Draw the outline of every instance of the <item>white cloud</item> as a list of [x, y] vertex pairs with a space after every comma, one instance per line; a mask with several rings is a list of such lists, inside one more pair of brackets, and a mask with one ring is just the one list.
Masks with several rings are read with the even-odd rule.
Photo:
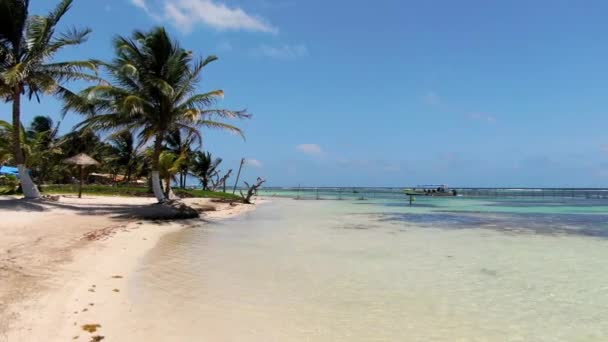
[[493, 116], [486, 113], [478, 112], [473, 112], [475, 113], [471, 113], [466, 117], [471, 120], [480, 121], [490, 123], [495, 123], [497, 119]]
[[315, 156], [323, 155], [324, 153], [323, 149], [318, 145], [316, 144], [301, 144], [296, 146], [296, 150], [309, 155], [317, 155]]
[[262, 45], [254, 50], [254, 55], [263, 56], [274, 58], [290, 59], [307, 56], [308, 54], [308, 49], [305, 45], [301, 44], [294, 45], [282, 44], [284, 45], [276, 46]]
[[262, 162], [256, 159], [246, 159], [246, 164], [257, 168], [261, 168], [263, 166]]
[[147, 10], [147, 6], [146, 5], [145, 0], [131, 0], [132, 3], [136, 6], [142, 9]]
[[278, 33], [278, 29], [265, 21], [264, 19], [254, 15], [249, 14], [239, 7], [229, 7], [223, 3], [210, 0], [130, 0], [134, 5], [144, 10], [149, 15], [156, 20], [161, 21], [168, 21], [181, 31], [186, 32], [190, 32], [194, 26], [201, 24], [220, 31], [236, 31], [241, 30], [246, 31], [270, 33], [274, 34]]
[[152, 13], [147, 5], [146, 0], [131, 0], [132, 5], [133, 4], [137, 7], [143, 10], [147, 14], [155, 20], [157, 21], [161, 21], [162, 19], [159, 15]]

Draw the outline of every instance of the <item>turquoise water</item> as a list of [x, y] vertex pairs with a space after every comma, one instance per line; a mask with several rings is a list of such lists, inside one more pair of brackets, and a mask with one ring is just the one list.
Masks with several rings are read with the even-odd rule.
[[604, 200], [421, 198], [410, 208], [403, 198], [333, 200], [297, 200], [277, 198], [258, 206], [256, 211], [238, 218], [188, 229], [166, 236], [146, 258], [131, 287], [135, 313], [142, 317], [140, 329], [154, 339], [218, 341], [608, 341], [608, 275], [605, 271], [608, 258], [608, 202]]

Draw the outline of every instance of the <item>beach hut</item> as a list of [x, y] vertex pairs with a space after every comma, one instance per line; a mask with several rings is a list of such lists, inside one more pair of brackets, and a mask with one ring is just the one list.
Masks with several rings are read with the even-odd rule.
[[79, 167], [80, 175], [79, 189], [78, 193], [78, 197], [81, 198], [82, 194], [82, 189], [84, 174], [84, 166], [93, 166], [101, 164], [91, 157], [84, 153], [80, 153], [80, 154], [64, 160], [65, 163], [70, 164], [76, 165]]

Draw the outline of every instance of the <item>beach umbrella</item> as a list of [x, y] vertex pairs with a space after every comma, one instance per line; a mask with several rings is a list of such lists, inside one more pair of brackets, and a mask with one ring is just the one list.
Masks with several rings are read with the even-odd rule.
[[63, 161], [68, 164], [78, 165], [80, 172], [80, 177], [78, 197], [81, 198], [82, 193], [82, 189], [84, 174], [84, 166], [88, 166], [99, 165], [100, 163], [91, 157], [84, 153], [79, 154]]

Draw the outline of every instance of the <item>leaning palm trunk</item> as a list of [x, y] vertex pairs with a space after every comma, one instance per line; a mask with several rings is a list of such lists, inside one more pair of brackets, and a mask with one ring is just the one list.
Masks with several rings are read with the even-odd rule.
[[152, 171], [152, 186], [154, 194], [158, 201], [160, 203], [164, 202], [166, 199], [165, 195], [162, 190], [161, 185], [159, 173], [159, 171]]
[[34, 183], [29, 175], [27, 168], [22, 163], [17, 165], [19, 172], [19, 176], [23, 193], [25, 198], [32, 199], [36, 199], [42, 197], [37, 187]]
[[179, 197], [175, 195], [172, 189], [171, 184], [171, 176], [167, 176], [165, 179], [165, 194], [166, 198], [170, 200], [174, 200], [179, 199]]
[[12, 111], [13, 128], [12, 133], [14, 158], [18, 168], [21, 187], [25, 198], [32, 199], [36, 199], [42, 197], [36, 186], [29, 175], [28, 171], [25, 166], [25, 162], [22, 149], [21, 148], [21, 123], [20, 119], [21, 99], [21, 91], [22, 87], [19, 85], [14, 87], [13, 96], [13, 113]]
[[167, 196], [168, 199], [171, 200], [176, 200], [180, 199], [180, 197], [176, 196], [171, 187], [169, 187], [169, 192]]
[[156, 138], [154, 146], [154, 151], [152, 165], [152, 186], [154, 194], [160, 204], [166, 201], [166, 198], [161, 186], [161, 181], [159, 173], [159, 159], [162, 147], [162, 135], [159, 134]]

